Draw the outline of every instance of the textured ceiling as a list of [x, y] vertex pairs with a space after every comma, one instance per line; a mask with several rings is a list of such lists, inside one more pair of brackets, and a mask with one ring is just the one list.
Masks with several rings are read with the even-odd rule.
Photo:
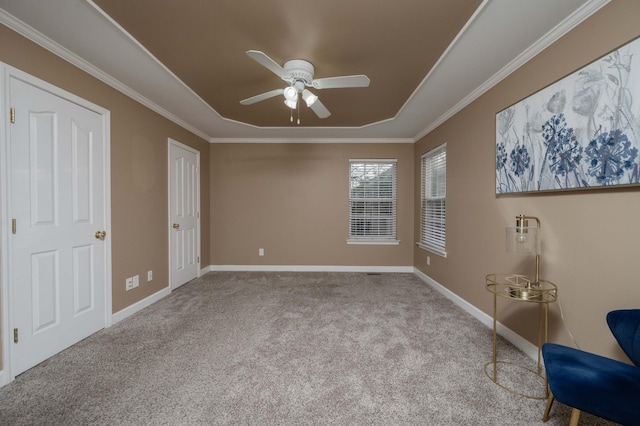
[[314, 65], [316, 78], [365, 73], [372, 81], [368, 88], [313, 90], [332, 114], [329, 118], [320, 119], [304, 105], [300, 110], [302, 126], [360, 126], [394, 117], [477, 8], [482, 0], [406, 0], [392, 1], [350, 0], [295, 1], [275, 0], [215, 1], [135, 0], [95, 0], [98, 6], [137, 40], [221, 115], [228, 119], [264, 127], [290, 125], [290, 112], [280, 96], [249, 106], [239, 105], [240, 100], [287, 85], [280, 78], [246, 56], [245, 52], [250, 49], [263, 51], [282, 66], [289, 59], [305, 59]]

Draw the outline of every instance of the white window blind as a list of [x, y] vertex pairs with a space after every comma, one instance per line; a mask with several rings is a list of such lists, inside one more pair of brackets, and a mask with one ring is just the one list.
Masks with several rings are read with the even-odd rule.
[[350, 160], [349, 224], [349, 243], [397, 243], [396, 236], [396, 160]]
[[446, 144], [443, 144], [425, 154], [422, 156], [421, 203], [421, 240], [419, 245], [426, 249], [437, 253], [446, 257]]

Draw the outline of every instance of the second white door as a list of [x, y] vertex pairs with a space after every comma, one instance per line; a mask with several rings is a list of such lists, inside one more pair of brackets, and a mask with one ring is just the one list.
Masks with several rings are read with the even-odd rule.
[[199, 152], [178, 142], [169, 139], [169, 240], [170, 271], [171, 289], [174, 289], [198, 277], [200, 268], [199, 219]]

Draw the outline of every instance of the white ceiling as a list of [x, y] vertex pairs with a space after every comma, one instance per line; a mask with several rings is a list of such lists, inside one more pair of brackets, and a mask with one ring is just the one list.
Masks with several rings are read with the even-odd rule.
[[0, 0], [0, 22], [8, 26], [187, 129], [212, 142], [281, 142], [285, 141], [308, 142], [415, 142], [493, 86], [539, 52], [605, 5], [610, 0], [485, 0], [393, 118], [359, 127], [258, 127], [224, 118], [118, 25], [87, 0]]

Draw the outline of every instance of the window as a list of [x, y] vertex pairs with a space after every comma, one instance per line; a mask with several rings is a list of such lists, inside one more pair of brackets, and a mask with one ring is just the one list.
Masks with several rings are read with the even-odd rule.
[[423, 155], [422, 160], [421, 199], [421, 238], [418, 244], [420, 247], [446, 257], [446, 247], [445, 243], [446, 227], [446, 144], [443, 144], [438, 147], [430, 151]]
[[348, 243], [355, 244], [398, 244], [396, 237], [396, 160], [350, 160], [349, 225], [349, 236]]

